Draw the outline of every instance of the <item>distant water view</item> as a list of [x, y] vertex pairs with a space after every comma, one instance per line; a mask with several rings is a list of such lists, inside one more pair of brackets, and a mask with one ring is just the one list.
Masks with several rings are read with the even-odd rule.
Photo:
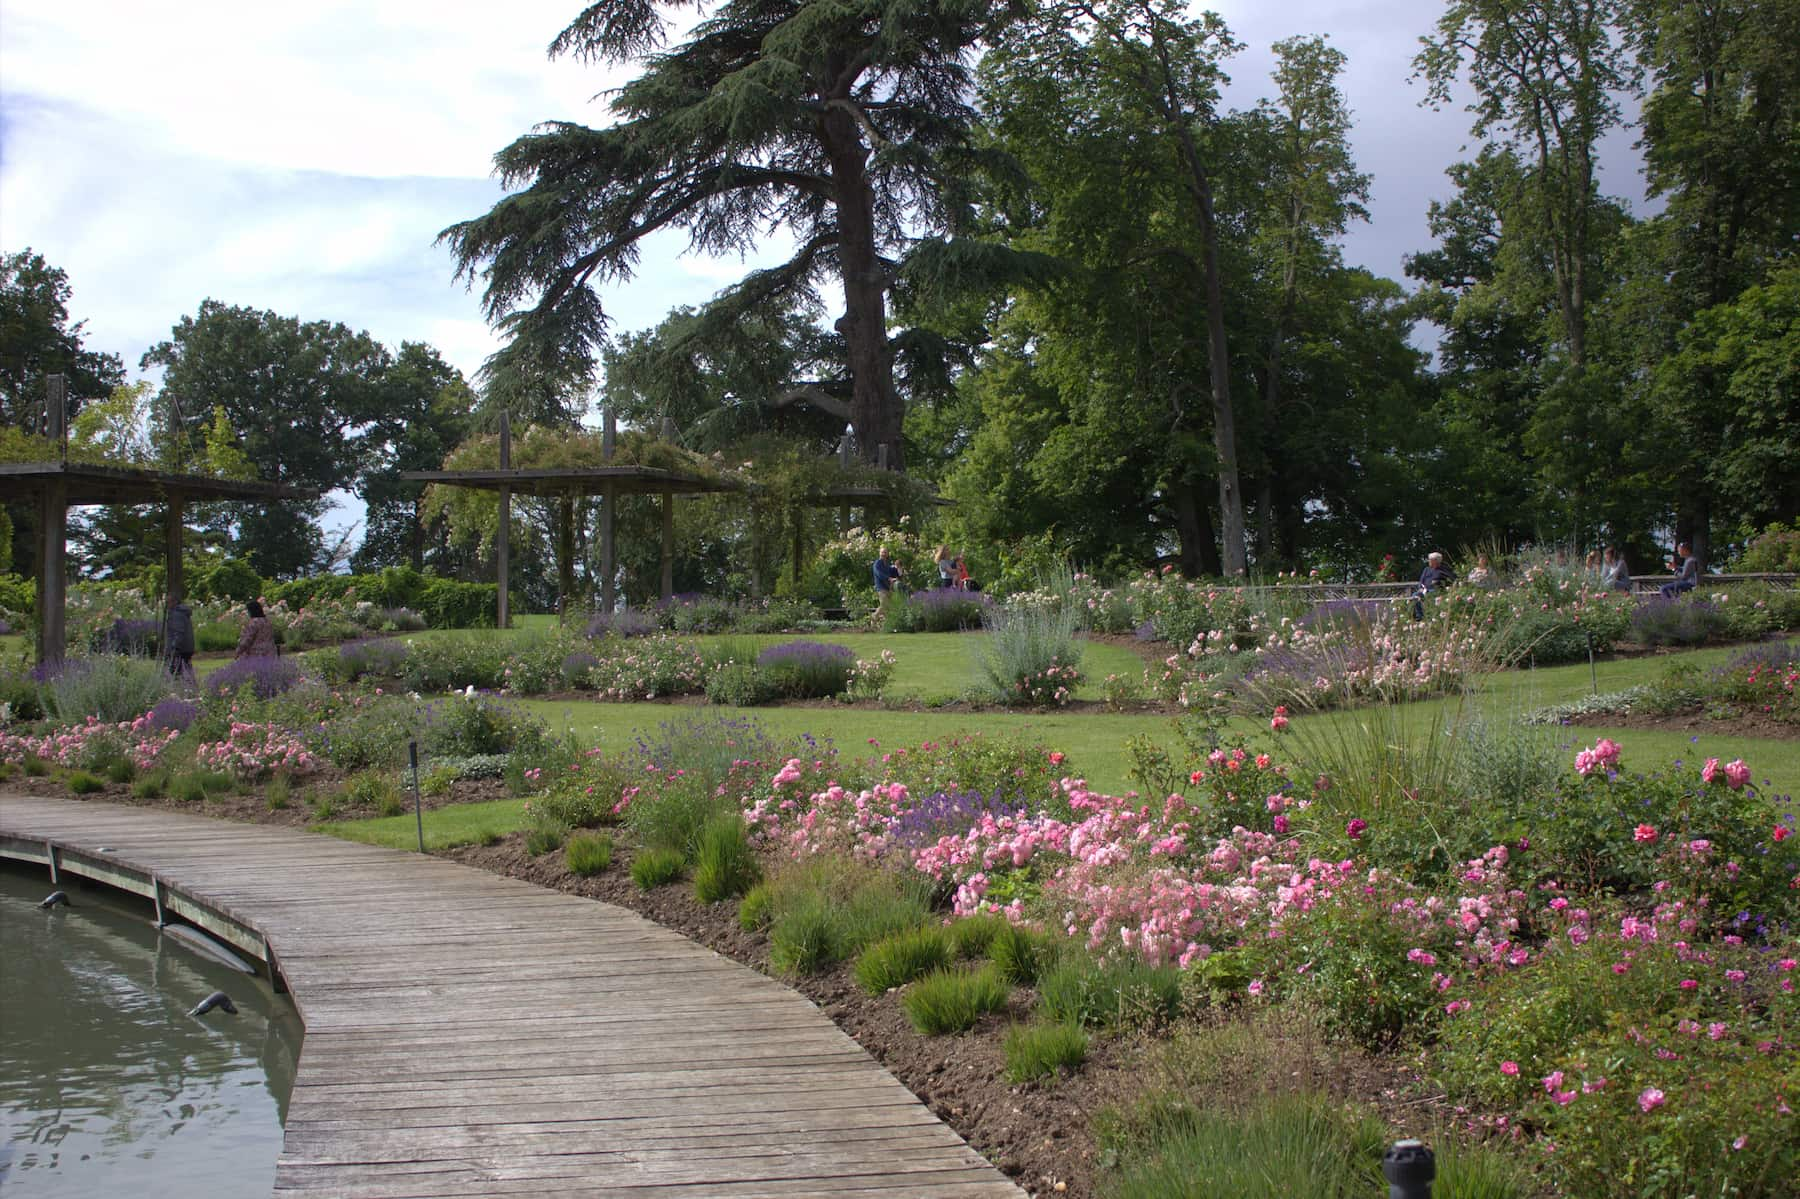
[[[157, 931], [146, 909], [127, 899], [64, 884], [75, 905], [44, 912], [35, 906], [53, 889], [44, 873], [0, 867], [0, 1191], [9, 1199], [112, 1196], [146, 1199], [269, 1195], [303, 1030], [290, 1002], [272, 994], [266, 982], [234, 972]], [[240, 1011], [190, 1018], [187, 1011], [214, 990], [226, 990]]]

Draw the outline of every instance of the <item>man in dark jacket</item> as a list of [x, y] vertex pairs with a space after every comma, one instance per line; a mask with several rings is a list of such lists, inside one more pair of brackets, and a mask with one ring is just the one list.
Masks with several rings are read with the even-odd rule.
[[170, 673], [178, 677], [189, 677], [193, 674], [192, 659], [196, 646], [191, 608], [186, 603], [176, 603], [169, 608], [166, 616], [164, 634], [164, 652], [168, 662]]
[[1445, 568], [1443, 554], [1433, 551], [1428, 556], [1427, 564], [1418, 581], [1418, 589], [1414, 597], [1414, 611], [1415, 619], [1423, 620], [1424, 616], [1424, 600], [1429, 592], [1445, 587], [1455, 580], [1453, 574]]

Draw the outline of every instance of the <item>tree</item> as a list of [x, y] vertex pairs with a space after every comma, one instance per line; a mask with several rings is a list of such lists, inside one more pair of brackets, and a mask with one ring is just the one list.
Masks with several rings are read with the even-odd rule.
[[780, 233], [798, 244], [787, 263], [748, 275], [702, 313], [713, 331], [764, 305], [786, 308], [835, 277], [844, 301], [837, 323], [851, 386], [851, 417], [866, 458], [883, 445], [899, 456], [905, 403], [895, 380], [896, 343], [888, 334], [888, 298], [897, 278], [913, 270], [941, 272], [961, 247], [942, 238], [960, 231], [967, 216], [961, 181], [978, 152], [971, 144], [971, 54], [1007, 19], [1008, 6], [959, 0], [749, 0], [714, 9], [678, 46], [659, 52], [681, 3], [612, 0], [587, 6], [553, 43], [549, 53], [607, 65], [642, 64], [642, 71], [611, 98], [618, 123], [601, 130], [563, 121], [548, 122], [499, 153], [495, 165], [506, 187], [520, 187], [483, 216], [445, 230], [463, 278], [484, 280], [486, 313], [510, 339], [489, 370], [508, 373], [521, 361], [540, 374], [578, 379], [591, 369], [609, 320], [595, 288], [632, 278], [643, 238], [662, 230], [681, 230], [702, 253], [748, 252]]
[[18, 427], [33, 422], [45, 398], [45, 377], [57, 373], [66, 376], [71, 420], [86, 402], [107, 398], [124, 380], [123, 364], [116, 354], [91, 351], [84, 347], [85, 321], [69, 322], [68, 304], [73, 292], [65, 274], [28, 248], [20, 252], [0, 255], [0, 417], [9, 426]]
[[353, 559], [355, 570], [365, 571], [403, 564], [422, 571], [429, 564], [450, 567], [448, 539], [441, 523], [428, 530], [422, 516], [422, 484], [401, 479], [402, 472], [438, 469], [447, 454], [470, 434], [476, 398], [459, 371], [443, 360], [433, 346], [406, 341], [378, 381], [377, 418], [367, 435], [367, 451], [354, 489], [367, 505], [363, 540]]
[[[1599, 139], [1622, 120], [1616, 96], [1633, 86], [1633, 71], [1613, 35], [1623, 17], [1620, 0], [1451, 0], [1438, 23], [1438, 37], [1425, 39], [1414, 66], [1428, 83], [1426, 103], [1437, 106], [1447, 103], [1465, 68], [1475, 93], [1473, 133], [1483, 137], [1493, 134], [1521, 154], [1529, 186], [1518, 195], [1537, 220], [1549, 255], [1564, 350], [1577, 373], [1586, 363], [1586, 317], [1596, 225], [1596, 155]], [[1514, 221], [1526, 215], [1523, 209], [1507, 214]]]
[[[369, 430], [384, 417], [382, 379], [392, 362], [387, 350], [366, 333], [355, 332], [340, 323], [308, 322], [266, 311], [230, 306], [208, 299], [194, 316], [181, 318], [168, 338], [143, 354], [142, 366], [164, 368], [163, 395], [172, 401], [189, 438], [184, 443], [191, 464], [205, 452], [202, 433], [219, 408], [241, 439], [243, 454], [260, 479], [324, 491], [351, 485], [369, 449]], [[291, 577], [311, 570], [323, 559], [323, 538], [316, 523], [324, 502], [288, 502], [234, 505], [240, 552], [264, 578]]]

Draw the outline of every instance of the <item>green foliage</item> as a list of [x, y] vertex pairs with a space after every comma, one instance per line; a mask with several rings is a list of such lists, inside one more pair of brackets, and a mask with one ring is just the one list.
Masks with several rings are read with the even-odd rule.
[[263, 595], [264, 581], [248, 562], [235, 558], [224, 558], [194, 579], [194, 593], [197, 598], [211, 600], [224, 600], [242, 602], [258, 598]]
[[678, 879], [686, 867], [686, 855], [679, 850], [650, 847], [640, 848], [634, 856], [631, 865], [631, 878], [640, 890], [647, 891]]
[[[1769, 525], [1746, 545], [1736, 564], [1738, 569], [1747, 573], [1789, 573], [1800, 574], [1800, 519], [1790, 525], [1784, 525], [1779, 522]], [[5, 602], [0, 602], [0, 607], [6, 607]]]
[[1178, 1014], [1181, 1003], [1180, 971], [1170, 966], [1153, 966], [1137, 958], [1096, 961], [1084, 955], [1070, 953], [1041, 973], [1036, 983], [1043, 1011], [1052, 1021], [1103, 1028], [1154, 1028], [1166, 1026]]
[[394, 816], [404, 810], [405, 806], [398, 782], [385, 771], [371, 769], [352, 775], [341, 788], [339, 798], [342, 806], [372, 809], [380, 816]]
[[987, 697], [1000, 705], [1057, 706], [1067, 702], [1081, 677], [1078, 668], [1082, 654], [1076, 635], [1079, 623], [1071, 606], [1052, 608], [1015, 608], [990, 616], [989, 635], [981, 652], [980, 667]]
[[940, 970], [911, 985], [902, 995], [902, 1006], [915, 1029], [924, 1035], [931, 1036], [965, 1031], [975, 1026], [983, 1015], [1004, 1009], [1009, 999], [1009, 987], [998, 974], [988, 969], [974, 971]]
[[712, 817], [701, 830], [694, 860], [695, 897], [702, 903], [712, 904], [743, 895], [760, 880], [761, 871], [750, 845], [742, 814], [728, 810]]
[[948, 966], [951, 956], [949, 940], [942, 928], [926, 926], [893, 934], [868, 946], [857, 959], [853, 973], [862, 990], [872, 995], [879, 995]]
[[[989, 956], [994, 941], [1003, 929], [1011, 927], [1010, 923], [1000, 916], [984, 914], [953, 920], [946, 930], [951, 955], [959, 959], [984, 958]], [[1023, 980], [1007, 973], [1008, 982], [1029, 984], [1029, 980]]]
[[180, 802], [191, 803], [203, 802], [207, 797], [207, 788], [204, 779], [197, 772], [186, 772], [175, 776], [169, 783], [168, 793], [172, 799]]
[[69, 659], [46, 686], [45, 709], [63, 724], [83, 723], [90, 715], [103, 723], [113, 724], [135, 720], [174, 690], [175, 681], [164, 666], [155, 660], [119, 655]]
[[70, 791], [78, 795], [88, 795], [103, 790], [106, 784], [104, 780], [84, 771], [76, 770], [68, 775], [65, 782]]
[[1009, 1029], [1003, 1043], [1006, 1078], [1016, 1084], [1054, 1076], [1060, 1071], [1076, 1072], [1085, 1060], [1089, 1043], [1088, 1035], [1079, 1026], [1063, 1023], [1039, 1023], [1035, 1024], [1016, 1024]]
[[[556, 851], [563, 846], [566, 831], [558, 828], [539, 824], [527, 830], [524, 845], [527, 854], [533, 857], [540, 857]], [[634, 863], [634, 878], [636, 872]]]
[[1034, 986], [1038, 983], [1041, 972], [1054, 961], [1056, 955], [1053, 942], [1045, 934], [1006, 922], [992, 932], [987, 954], [1003, 978], [1016, 985]]
[[125, 758], [117, 758], [106, 766], [104, 773], [108, 781], [118, 784], [126, 784], [131, 782], [136, 774], [136, 768], [130, 760]]
[[740, 928], [747, 932], [765, 929], [773, 918], [776, 896], [774, 888], [766, 881], [755, 885], [745, 894], [739, 905], [738, 918]]
[[293, 793], [292, 783], [286, 774], [276, 774], [264, 784], [264, 798], [266, 807], [271, 811], [277, 811], [285, 809], [289, 806]]
[[777, 699], [777, 691], [773, 681], [752, 663], [728, 662], [707, 675], [705, 690], [708, 700], [713, 704], [742, 707], [759, 706]]
[[171, 773], [167, 768], [160, 768], [140, 775], [132, 784], [131, 792], [134, 797], [142, 799], [159, 799], [170, 791]]
[[573, 833], [565, 845], [565, 863], [569, 871], [581, 877], [588, 877], [603, 871], [611, 864], [614, 848], [611, 836], [607, 833], [582, 831]]

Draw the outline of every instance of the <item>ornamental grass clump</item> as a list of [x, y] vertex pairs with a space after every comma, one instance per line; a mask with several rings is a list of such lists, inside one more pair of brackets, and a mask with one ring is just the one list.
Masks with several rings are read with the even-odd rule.
[[353, 682], [366, 677], [393, 679], [403, 674], [408, 653], [407, 644], [393, 638], [373, 638], [348, 642], [339, 647], [335, 656], [335, 663], [326, 667], [333, 681]]
[[858, 956], [853, 972], [860, 987], [870, 995], [879, 995], [948, 966], [951, 958], [949, 939], [942, 927], [926, 926], [893, 934], [870, 945]]
[[[959, 959], [977, 959], [989, 957], [994, 940], [1004, 929], [1012, 927], [1003, 917], [985, 914], [953, 920], [946, 928], [951, 955]], [[1009, 981], [1020, 981], [1009, 976]]]
[[760, 880], [761, 871], [749, 841], [743, 817], [735, 810], [718, 813], [702, 829], [694, 859], [693, 875], [696, 899], [705, 904], [713, 904], [741, 896]]
[[1151, 1029], [1165, 1027], [1178, 1015], [1181, 1004], [1181, 971], [1174, 966], [1149, 964], [1140, 958], [1121, 958], [1098, 961], [1082, 955], [1067, 955], [1040, 974], [1036, 984], [1042, 1009], [1049, 1018], [1066, 1023], [1111, 1029]]
[[630, 871], [633, 882], [642, 890], [647, 891], [674, 881], [680, 877], [686, 866], [686, 855], [678, 850], [651, 848], [643, 848], [634, 856]]
[[976, 659], [987, 699], [1008, 706], [1059, 706], [1068, 702], [1080, 680], [1081, 646], [1076, 637], [1080, 621], [1071, 604], [1052, 607], [1026, 606], [990, 611], [985, 646]]
[[855, 653], [848, 646], [808, 641], [794, 641], [771, 646], [761, 652], [756, 659], [756, 670], [779, 696], [791, 699], [826, 698], [842, 694], [847, 688], [856, 663]]
[[1084, 1063], [1089, 1043], [1088, 1035], [1078, 1026], [1066, 1023], [1014, 1024], [1008, 1031], [1003, 1044], [1006, 1078], [1015, 1084], [1053, 1076], [1061, 1071], [1074, 1072]]
[[963, 1032], [973, 1027], [983, 1015], [1004, 1009], [1009, 999], [1009, 987], [997, 973], [989, 968], [975, 971], [942, 970], [921, 979], [907, 988], [902, 997], [902, 1006], [916, 1030], [927, 1036]]
[[135, 720], [176, 689], [177, 681], [163, 664], [152, 659], [122, 656], [70, 659], [55, 670], [46, 672], [44, 709], [57, 721], [70, 725], [93, 717], [106, 725]]
[[1042, 970], [1054, 960], [1053, 946], [1044, 934], [1008, 922], [999, 917], [989, 917], [1001, 924], [991, 935], [986, 954], [1004, 979], [1016, 985], [1035, 986]]
[[570, 872], [582, 877], [589, 877], [610, 867], [615, 846], [609, 833], [582, 831], [571, 834], [565, 846], [565, 863]]

